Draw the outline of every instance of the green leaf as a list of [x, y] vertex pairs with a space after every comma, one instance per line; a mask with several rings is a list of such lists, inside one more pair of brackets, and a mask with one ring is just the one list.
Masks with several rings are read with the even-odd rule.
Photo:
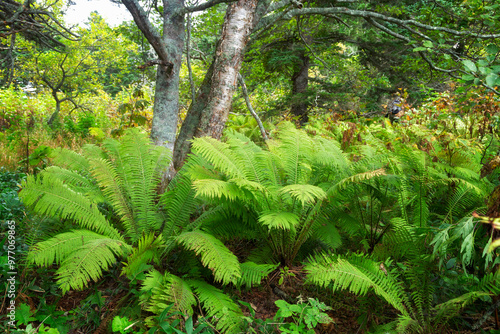
[[499, 47], [494, 44], [489, 44], [486, 48], [486, 52], [491, 55], [495, 55], [500, 50]]
[[427, 40], [423, 42], [423, 45], [428, 48], [433, 48], [434, 46], [434, 45], [431, 41]]
[[428, 49], [424, 47], [416, 47], [418, 48], [414, 48], [413, 51], [414, 52], [425, 51]]
[[468, 74], [464, 74], [463, 76], [462, 74], [462, 80], [467, 81], [472, 81], [476, 78], [472, 75]]
[[498, 84], [497, 82], [499, 79], [499, 75], [492, 73], [488, 74], [488, 75], [485, 80], [486, 80], [487, 85], [492, 86], [494, 86]]
[[115, 332], [125, 333], [131, 330], [131, 328], [126, 329], [128, 327], [134, 324], [132, 323], [134, 322], [130, 321], [124, 317], [115, 316], [112, 322], [112, 330]]
[[477, 68], [474, 62], [471, 61], [467, 59], [468, 60], [463, 60], [463, 63], [466, 68], [467, 69], [472, 72], [477, 72]]

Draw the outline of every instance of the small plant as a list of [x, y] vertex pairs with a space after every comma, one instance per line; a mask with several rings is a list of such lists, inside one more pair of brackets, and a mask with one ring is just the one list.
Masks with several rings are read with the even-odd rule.
[[[321, 302], [310, 297], [307, 302], [300, 302], [297, 304], [290, 304], [283, 300], [277, 300], [275, 303], [279, 309], [275, 316], [275, 321], [282, 323], [279, 329], [281, 333], [302, 334], [300, 333], [315, 334], [314, 328], [320, 323], [325, 324], [334, 322], [327, 314], [323, 312], [332, 309]], [[291, 317], [293, 322], [289, 323], [283, 323], [284, 319]]]
[[134, 324], [136, 323], [126, 318], [117, 316], [113, 318], [112, 324], [112, 328], [113, 332], [118, 332], [122, 334], [128, 333], [132, 331], [133, 329]]
[[179, 311], [172, 311], [173, 303], [163, 310], [161, 314], [155, 319], [157, 321], [157, 325], [149, 330], [149, 334], [159, 333], [176, 334], [189, 334], [210, 333], [214, 333], [206, 323], [201, 323], [195, 328], [193, 323], [193, 319], [191, 316], [186, 319], [184, 323], [184, 332], [176, 327], [182, 327], [181, 318], [185, 316]]
[[295, 277], [296, 276], [292, 271], [291, 273], [290, 269], [286, 266], [282, 268], [280, 268], [280, 277], [278, 283], [280, 286], [284, 284], [285, 281], [291, 277]]

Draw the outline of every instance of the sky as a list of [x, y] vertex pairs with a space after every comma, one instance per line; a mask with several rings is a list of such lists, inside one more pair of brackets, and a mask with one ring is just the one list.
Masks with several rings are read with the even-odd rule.
[[70, 5], [65, 15], [65, 20], [68, 25], [83, 24], [87, 21], [89, 16], [92, 11], [98, 11], [99, 13], [106, 21], [111, 26], [116, 26], [125, 21], [133, 20], [131, 16], [128, 12], [124, 5], [117, 5], [108, 0], [72, 0], [76, 5]]

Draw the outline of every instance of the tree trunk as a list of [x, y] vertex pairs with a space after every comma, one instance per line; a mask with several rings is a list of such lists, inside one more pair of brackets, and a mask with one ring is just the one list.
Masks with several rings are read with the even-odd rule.
[[294, 73], [292, 77], [292, 82], [293, 86], [292, 91], [292, 101], [291, 114], [297, 117], [301, 125], [308, 122], [308, 103], [303, 101], [305, 101], [304, 96], [296, 96], [306, 92], [308, 87], [308, 72], [310, 65], [310, 60], [303, 51], [300, 57], [302, 61], [300, 66]]
[[203, 111], [207, 108], [208, 98], [212, 84], [212, 79], [214, 63], [212, 63], [207, 72], [196, 96], [196, 100], [192, 102], [188, 110], [185, 118], [182, 124], [181, 129], [175, 143], [173, 154], [173, 162], [175, 170], [179, 170], [182, 166], [186, 157], [189, 153], [191, 144], [190, 141], [194, 136], [199, 124]]
[[[166, 52], [167, 59], [172, 64], [171, 67], [158, 66], [155, 91], [154, 110], [151, 134], [151, 138], [156, 145], [162, 145], [167, 147], [173, 152], [176, 135], [178, 121], [179, 103], [179, 78], [184, 40], [184, 16], [164, 14], [163, 35], [161, 40]], [[174, 0], [170, 1], [165, 1], [164, 13], [172, 13], [179, 8], [183, 8], [184, 4], [183, 0]]]
[[184, 16], [181, 12], [184, 7], [184, 0], [163, 0], [163, 35], [161, 36], [148, 19], [148, 15], [140, 5], [138, 0], [122, 0], [122, 2], [127, 8], [133, 17], [136, 24], [154, 49], [160, 60], [152, 63], [159, 63], [157, 70], [157, 78], [155, 91], [154, 112], [151, 137], [155, 144], [165, 146], [172, 150], [174, 145], [177, 127], [179, 103], [179, 78], [184, 40]]
[[174, 148], [174, 165], [177, 169], [181, 167], [190, 149], [190, 145], [188, 141], [194, 137], [211, 136], [217, 139], [221, 137], [228, 115], [232, 100], [233, 93], [237, 87], [237, 78], [242, 62], [246, 44], [253, 27], [257, 4], [257, 0], [240, 0], [228, 6], [221, 36], [216, 49], [215, 59], [201, 86], [196, 100], [189, 109]]
[[55, 122], [56, 122], [59, 116], [60, 111], [61, 107], [61, 102], [58, 97], [57, 95], [57, 91], [53, 91], [52, 94], [53, 97], [56, 103], [55, 111], [52, 114], [48, 120], [47, 123], [50, 127], [53, 127], [54, 123]]

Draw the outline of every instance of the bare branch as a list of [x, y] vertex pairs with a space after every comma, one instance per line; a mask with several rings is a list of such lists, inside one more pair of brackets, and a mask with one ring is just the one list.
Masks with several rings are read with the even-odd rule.
[[209, 8], [221, 3], [229, 3], [237, 1], [235, 0], [210, 0], [206, 2], [199, 5], [189, 7], [185, 7], [185, 8], [179, 11], [179, 15], [183, 15], [184, 14], [198, 11], [202, 11]]
[[[295, 9], [288, 11], [286, 15], [282, 16], [281, 19], [288, 20], [297, 15], [324, 15], [341, 14], [355, 17], [370, 18], [392, 23], [403, 27], [414, 26], [429, 31], [439, 31], [458, 36], [474, 37], [482, 39], [491, 39], [500, 38], [500, 34], [480, 34], [469, 31], [460, 31], [444, 27], [428, 25], [414, 20], [403, 20], [381, 14], [376, 12], [361, 10], [355, 10], [344, 7], [331, 7], [327, 8], [311, 8]], [[275, 15], [271, 15], [265, 18], [277, 17], [281, 15], [277, 14]]]
[[244, 80], [240, 73], [239, 75], [238, 73], [238, 81], [242, 89], [243, 96], [244, 96], [247, 107], [252, 115], [256, 121], [260, 130], [261, 134], [265, 141], [269, 139], [265, 131], [265, 129], [259, 117], [253, 108], [250, 101], [246, 85]]

